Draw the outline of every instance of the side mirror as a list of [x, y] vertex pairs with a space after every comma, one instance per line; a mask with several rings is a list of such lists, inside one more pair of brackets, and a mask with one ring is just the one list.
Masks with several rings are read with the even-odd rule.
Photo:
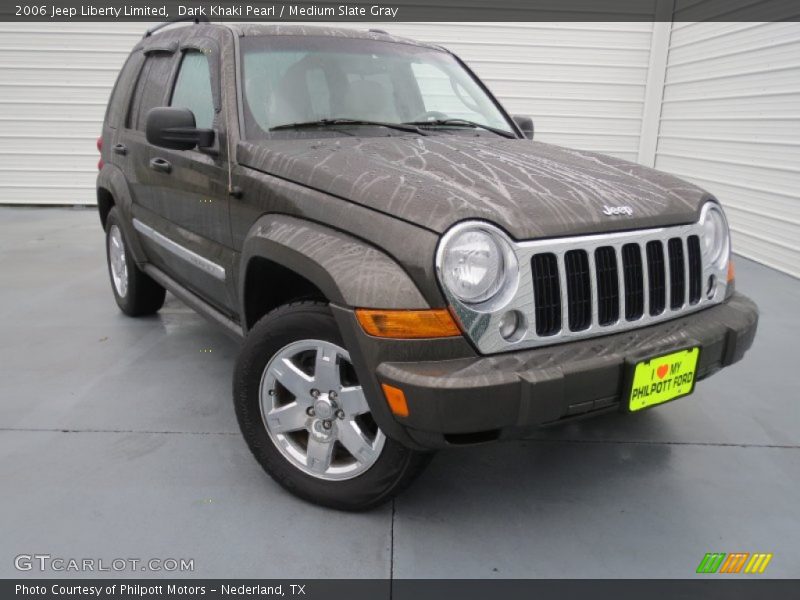
[[532, 140], [534, 137], [534, 123], [531, 117], [518, 115], [513, 115], [512, 119], [522, 132], [525, 137]]
[[188, 150], [196, 147], [205, 148], [213, 146], [215, 134], [213, 129], [197, 129], [194, 114], [188, 108], [168, 107], [155, 107], [148, 112], [146, 122], [146, 138], [148, 142], [156, 146], [178, 150]]

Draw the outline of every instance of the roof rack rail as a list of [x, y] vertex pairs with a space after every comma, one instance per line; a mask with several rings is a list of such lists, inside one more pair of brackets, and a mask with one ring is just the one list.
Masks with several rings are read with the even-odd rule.
[[167, 26], [175, 23], [192, 21], [195, 25], [201, 22], [209, 22], [209, 18], [202, 16], [188, 16], [186, 17], [177, 17], [168, 21], [159, 24], [147, 30], [143, 36], [143, 39], [149, 37], [154, 33]]

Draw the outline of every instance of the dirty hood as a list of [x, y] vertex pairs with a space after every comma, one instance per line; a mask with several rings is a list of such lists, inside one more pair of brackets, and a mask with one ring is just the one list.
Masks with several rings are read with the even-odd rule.
[[[699, 188], [677, 178], [621, 159], [525, 140], [449, 135], [401, 136], [273, 140], [255, 143], [241, 142], [238, 148], [238, 161], [246, 166], [334, 195], [441, 233], [459, 220], [482, 219], [498, 224], [518, 240], [602, 232], [688, 223], [698, 219], [700, 205], [710, 196]], [[605, 214], [605, 207], [630, 207], [632, 214]]]

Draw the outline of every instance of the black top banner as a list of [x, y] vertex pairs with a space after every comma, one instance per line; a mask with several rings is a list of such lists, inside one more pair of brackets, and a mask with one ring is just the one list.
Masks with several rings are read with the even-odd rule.
[[400, 21], [484, 21], [488, 22], [581, 21], [800, 21], [800, 3], [796, 0], [434, 0], [389, 0], [385, 2], [320, 0], [313, 2], [278, 2], [259, 0], [197, 0], [70, 0], [50, 1], [0, 0], [0, 21], [66, 22], [113, 21], [169, 21], [174, 19], [195, 17], [212, 21], [304, 22], [325, 21], [375, 22]]

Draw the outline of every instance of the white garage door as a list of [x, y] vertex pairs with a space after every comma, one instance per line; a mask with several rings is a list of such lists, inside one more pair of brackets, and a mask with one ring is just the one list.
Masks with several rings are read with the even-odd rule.
[[0, 22], [0, 180], [0, 203], [61, 204], [95, 203], [94, 181], [98, 156], [95, 144], [100, 132], [107, 99], [123, 61], [145, 29], [141, 24], [40, 23], [32, 24]]
[[697, 23], [675, 25], [671, 32], [655, 166], [660, 169], [678, 174], [696, 182], [715, 194], [724, 204], [731, 223], [736, 250], [759, 261], [800, 277], [800, 23]]

